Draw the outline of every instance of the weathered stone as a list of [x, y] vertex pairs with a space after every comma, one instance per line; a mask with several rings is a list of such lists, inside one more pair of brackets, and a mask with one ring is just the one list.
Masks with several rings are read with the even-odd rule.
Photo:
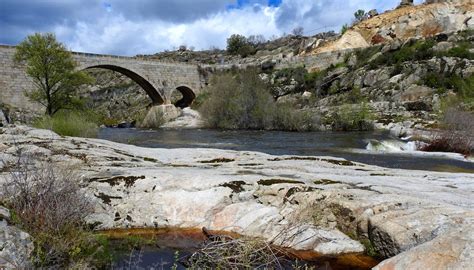
[[412, 0], [402, 0], [400, 4], [399, 3], [399, 7], [412, 6], [414, 5], [414, 1]]
[[[452, 232], [462, 224], [471, 224], [474, 215], [471, 195], [474, 188], [474, 177], [469, 174], [462, 174], [386, 169], [328, 157], [312, 157], [274, 156], [252, 152], [241, 152], [211, 149], [149, 149], [99, 140], [75, 138], [56, 139], [32, 137], [33, 129], [24, 127], [11, 127], [0, 130], [0, 141], [7, 143], [17, 142], [26, 149], [33, 149], [31, 144], [39, 144], [50, 149], [62, 149], [64, 153], [54, 153], [38, 157], [47, 160], [72, 160], [70, 150], [75, 155], [87, 154], [87, 164], [80, 161], [76, 165], [84, 179], [83, 189], [96, 207], [94, 214], [88, 217], [88, 222], [98, 224], [98, 229], [126, 228], [134, 227], [147, 228], [174, 226], [229, 230], [246, 235], [272, 239], [281, 245], [319, 252], [323, 255], [335, 256], [364, 250], [361, 244], [343, 234], [360, 230], [362, 235], [369, 237], [376, 250], [387, 256], [395, 255]], [[454, 248], [450, 254], [457, 254], [456, 265], [462, 265], [470, 262], [463, 249]], [[290, 241], [275, 240], [275, 235], [291, 235]], [[415, 123], [407, 121], [400, 128], [411, 128]], [[0, 157], [11, 156], [15, 152], [2, 151]], [[100, 180], [114, 178], [114, 183]], [[455, 234], [454, 241], [463, 235]], [[116, 219], [116, 212], [123, 218]], [[9, 175], [1, 174], [0, 179]], [[473, 243], [468, 238], [465, 243]]]
[[439, 52], [444, 52], [454, 47], [454, 44], [450, 42], [444, 41], [445, 42], [440, 42], [436, 44], [433, 48], [434, 51]]
[[459, 228], [453, 229], [427, 242], [402, 253], [394, 257], [384, 261], [374, 268], [374, 270], [393, 270], [416, 269], [430, 269], [434, 270], [455, 269], [470, 269], [474, 264], [474, 246], [473, 248], [474, 237], [473, 228], [472, 223], [464, 225]]
[[379, 14], [377, 10], [375, 9], [373, 9], [371, 10], [367, 13], [369, 17], [374, 17], [378, 15]]
[[[154, 61], [148, 61], [137, 58], [129, 57], [121, 57], [106, 55], [92, 55], [81, 53], [73, 53], [74, 60], [78, 62], [78, 69], [82, 70], [92, 67], [99, 66], [124, 73], [142, 87], [147, 93], [154, 104], [170, 103], [171, 93], [180, 87], [185, 86], [193, 91], [196, 96], [199, 93], [203, 85], [200, 72], [197, 65], [192, 65], [181, 63], [169, 63]], [[2, 103], [17, 108], [36, 112], [40, 112], [42, 108], [37, 104], [32, 103], [24, 97], [24, 91], [34, 89], [33, 81], [27, 76], [24, 65], [14, 64], [13, 57], [16, 47], [10, 46], [0, 45], [0, 63], [2, 67], [0, 70], [0, 82], [2, 82], [2, 91], [0, 91], [0, 99]]]
[[28, 269], [32, 267], [32, 265], [29, 259], [33, 252], [34, 246], [32, 241], [30, 235], [13, 226], [9, 225], [10, 214], [8, 210], [0, 206], [0, 247], [1, 245], [0, 254], [0, 267], [8, 269]]

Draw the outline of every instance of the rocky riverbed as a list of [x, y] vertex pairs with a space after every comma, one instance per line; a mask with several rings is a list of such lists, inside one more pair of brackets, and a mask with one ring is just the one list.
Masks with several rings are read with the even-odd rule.
[[387, 259], [377, 269], [466, 269], [473, 264], [474, 175], [388, 169], [330, 157], [274, 156], [261, 153], [207, 149], [150, 149], [93, 139], [61, 137], [51, 132], [22, 126], [11, 126], [0, 129], [0, 168], [2, 182], [8, 175], [8, 164], [12, 163], [19, 148], [43, 160], [62, 166], [74, 166], [80, 171], [82, 187], [95, 205], [95, 212], [87, 221], [98, 229], [137, 228], [202, 228], [229, 231], [249, 236], [262, 237], [279, 245], [302, 250], [312, 250], [324, 256], [336, 256], [363, 252], [368, 248]]

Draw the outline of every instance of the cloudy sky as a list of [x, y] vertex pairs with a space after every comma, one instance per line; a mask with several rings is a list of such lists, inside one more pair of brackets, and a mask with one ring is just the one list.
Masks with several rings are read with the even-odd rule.
[[184, 45], [192, 46], [198, 49], [208, 49], [212, 46], [224, 48], [227, 37], [235, 33], [246, 35], [256, 35], [261, 34], [268, 38], [291, 32], [295, 27], [303, 26], [307, 35], [327, 30], [339, 30], [342, 25], [351, 21], [354, 11], [358, 9], [375, 9], [382, 11], [396, 7], [400, 0], [0, 0], [0, 44], [16, 45], [29, 34], [36, 32], [54, 32], [59, 40], [75, 51], [122, 55], [150, 54]]

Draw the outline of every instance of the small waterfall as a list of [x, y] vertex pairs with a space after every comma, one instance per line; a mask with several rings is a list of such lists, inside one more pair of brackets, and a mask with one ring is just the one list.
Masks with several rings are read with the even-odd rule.
[[161, 126], [164, 128], [200, 128], [203, 126], [203, 122], [199, 112], [188, 107], [181, 110], [181, 113], [179, 117]]
[[414, 141], [406, 142], [399, 141], [393, 140], [377, 141], [379, 140], [371, 140], [366, 147], [367, 151], [386, 152], [412, 152], [417, 151], [418, 145], [419, 143]]

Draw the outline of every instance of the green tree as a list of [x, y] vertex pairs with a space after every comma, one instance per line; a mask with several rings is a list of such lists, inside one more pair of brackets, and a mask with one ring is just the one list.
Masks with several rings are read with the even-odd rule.
[[247, 57], [247, 56], [252, 54], [256, 52], [254, 47], [245, 36], [236, 34], [231, 35], [227, 40], [227, 52], [232, 55], [239, 55], [243, 57]]
[[364, 18], [364, 17], [366, 14], [364, 10], [360, 9], [358, 10], [354, 13], [354, 15], [356, 22], [361, 22]]
[[74, 60], [71, 53], [67, 50], [63, 44], [57, 41], [55, 35], [51, 33], [41, 34], [37, 33], [27, 37], [21, 44], [17, 46], [14, 58], [17, 63], [26, 63], [26, 73], [32, 78], [36, 88], [26, 93], [26, 96], [32, 100], [39, 103], [45, 107], [45, 114], [51, 116], [63, 109], [70, 109], [75, 108], [81, 103], [77, 95], [77, 90], [79, 86], [90, 83], [94, 80], [87, 73], [80, 71], [76, 71], [77, 64]]
[[340, 34], [343, 34], [349, 30], [349, 28], [350, 28], [348, 24], [344, 24], [342, 27], [340, 32], [342, 33]]

